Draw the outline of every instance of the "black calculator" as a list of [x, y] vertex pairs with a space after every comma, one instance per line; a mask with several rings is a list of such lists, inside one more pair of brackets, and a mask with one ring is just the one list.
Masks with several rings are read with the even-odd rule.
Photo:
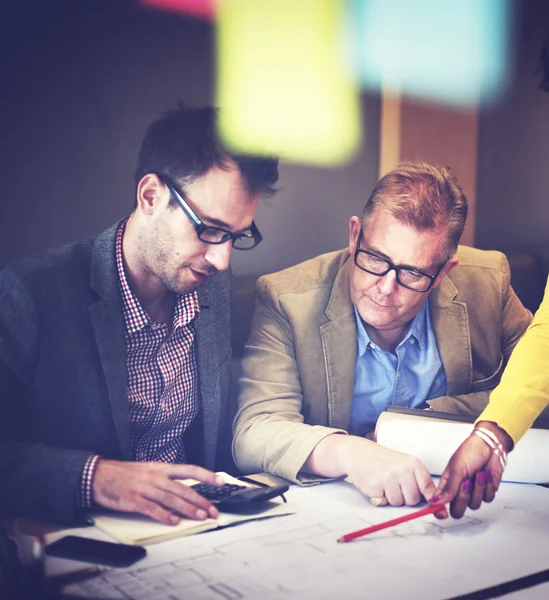
[[270, 500], [287, 492], [290, 486], [285, 485], [258, 487], [250, 487], [233, 484], [226, 484], [220, 487], [204, 483], [198, 483], [191, 487], [201, 495], [209, 500], [220, 510], [229, 512]]

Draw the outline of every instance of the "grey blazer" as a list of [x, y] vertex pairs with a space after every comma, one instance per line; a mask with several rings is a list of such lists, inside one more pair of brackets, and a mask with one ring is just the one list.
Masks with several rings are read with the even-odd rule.
[[[69, 523], [77, 523], [81, 516], [76, 503], [82, 469], [91, 453], [110, 459], [131, 460], [127, 381], [125, 331], [115, 258], [116, 225], [94, 239], [73, 243], [50, 251], [36, 258], [23, 261], [0, 272], [0, 517], [26, 516]], [[197, 325], [196, 347], [201, 409], [199, 416], [184, 436], [189, 461], [213, 469], [227, 468], [230, 452], [230, 417], [227, 413], [230, 384], [230, 309], [233, 283], [231, 272], [224, 272], [211, 277], [199, 291], [200, 315]]]

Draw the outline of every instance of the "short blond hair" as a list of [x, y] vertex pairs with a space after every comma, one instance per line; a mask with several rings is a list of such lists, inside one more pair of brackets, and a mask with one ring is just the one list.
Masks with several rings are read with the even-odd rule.
[[363, 230], [370, 224], [374, 212], [377, 207], [382, 207], [399, 221], [421, 232], [447, 229], [447, 239], [444, 260], [452, 256], [456, 251], [465, 226], [468, 209], [468, 202], [464, 192], [456, 177], [451, 171], [449, 167], [432, 165], [425, 162], [418, 161], [414, 162], [403, 162], [378, 181], [363, 210], [361, 217]]

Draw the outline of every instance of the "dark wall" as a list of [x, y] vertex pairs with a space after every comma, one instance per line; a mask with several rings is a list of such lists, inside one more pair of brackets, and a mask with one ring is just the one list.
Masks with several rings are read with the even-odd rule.
[[[165, 109], [173, 107], [179, 97], [192, 104], [214, 103], [214, 46], [213, 25], [209, 22], [141, 8], [129, 0], [38, 0], [15, 3], [4, 16], [6, 51], [3, 80], [8, 82], [0, 96], [2, 135], [0, 233], [0, 265], [59, 243], [93, 235], [129, 213], [133, 205], [133, 169], [145, 127]], [[379, 126], [379, 97], [364, 95], [365, 141], [361, 154], [348, 166], [328, 170], [288, 164], [281, 167], [280, 194], [259, 208], [257, 221], [266, 239], [257, 250], [234, 257], [235, 271], [255, 273], [272, 271], [346, 244], [348, 217], [360, 211], [377, 178]]]
[[133, 171], [140, 141], [149, 122], [181, 96], [192, 103], [211, 103], [212, 78], [211, 27], [203, 21], [179, 19], [166, 13], [136, 10], [133, 3], [120, 0], [70, 1], [20, 3], [34, 9], [12, 15], [13, 51], [8, 60], [10, 87], [1, 105], [7, 133], [2, 144], [7, 155], [2, 162], [4, 184], [0, 230], [0, 261], [4, 263], [21, 255], [38, 251], [50, 245], [94, 234], [128, 213], [133, 204]]
[[498, 104], [481, 112], [479, 128], [479, 141], [476, 242], [481, 248], [506, 248], [525, 244], [549, 242], [549, 93], [539, 90], [540, 75], [538, 71], [540, 52], [544, 38], [549, 35], [549, 2], [545, 0], [520, 0], [516, 17], [516, 57], [512, 64], [508, 92]]

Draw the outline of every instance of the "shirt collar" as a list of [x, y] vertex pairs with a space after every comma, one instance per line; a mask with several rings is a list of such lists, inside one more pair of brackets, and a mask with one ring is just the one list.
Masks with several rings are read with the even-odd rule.
[[[404, 343], [413, 336], [417, 343], [420, 350], [424, 350], [426, 346], [427, 330], [427, 322], [426, 318], [429, 307], [429, 298], [427, 298], [414, 318], [408, 331], [407, 334], [399, 346]], [[358, 355], [362, 356], [373, 343], [364, 325], [355, 305], [354, 307], [355, 317], [357, 325], [357, 333]]]
[[372, 343], [369, 335], [365, 328], [361, 318], [355, 305], [354, 310], [357, 327], [357, 334], [358, 356], [363, 356], [367, 349], [370, 345]]
[[[125, 272], [122, 253], [122, 242], [127, 220], [122, 221], [118, 229], [116, 237], [116, 261], [122, 300], [123, 312], [127, 331], [130, 335], [146, 327], [155, 325], [141, 305], [139, 301], [129, 286]], [[184, 295], [178, 295], [174, 312], [173, 325], [174, 330], [178, 327], [184, 326], [191, 322], [194, 318], [199, 316], [199, 306], [197, 291]]]

